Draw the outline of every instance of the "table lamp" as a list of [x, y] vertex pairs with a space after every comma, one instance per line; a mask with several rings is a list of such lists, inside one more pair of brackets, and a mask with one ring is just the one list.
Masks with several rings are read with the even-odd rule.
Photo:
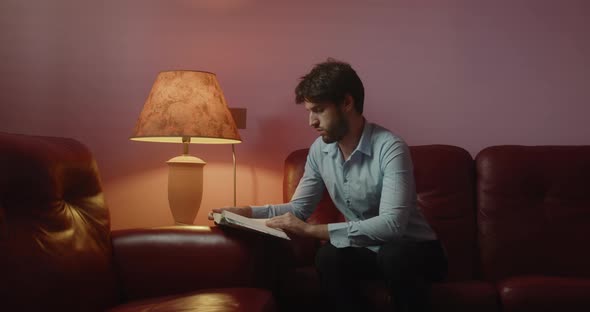
[[202, 198], [203, 188], [203, 168], [206, 162], [196, 157], [188, 155], [189, 144], [233, 144], [240, 143], [241, 139], [215, 74], [201, 71], [189, 71], [181, 70], [159, 72], [138, 119], [131, 140], [137, 141], [175, 143], [183, 143], [183, 154], [167, 161], [169, 167], [168, 180], [168, 201], [174, 219], [177, 224], [192, 224], [199, 210]]

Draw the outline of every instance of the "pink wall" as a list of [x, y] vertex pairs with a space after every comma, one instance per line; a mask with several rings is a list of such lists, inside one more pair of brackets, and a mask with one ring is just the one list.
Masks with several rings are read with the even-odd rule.
[[[351, 62], [365, 82], [367, 95], [365, 116], [404, 136], [411, 145], [438, 143], [462, 146], [474, 155], [485, 146], [500, 144], [589, 144], [590, 130], [587, 121], [590, 110], [590, 2], [584, 0], [522, 1], [351, 1], [249, 1], [245, 0], [113, 1], [6, 1], [0, 3], [0, 131], [73, 137], [89, 145], [101, 166], [106, 196], [112, 212], [113, 228], [166, 225], [173, 222], [166, 201], [166, 160], [180, 153], [181, 146], [132, 142], [128, 138], [158, 70], [198, 69], [216, 72], [230, 106], [248, 107], [248, 129], [241, 131], [245, 143], [238, 146], [239, 174], [239, 204], [281, 202], [282, 161], [290, 151], [310, 145], [315, 133], [308, 129], [304, 109], [293, 104], [293, 90], [298, 78], [319, 62], [330, 56]], [[205, 213], [212, 207], [231, 205], [231, 148], [227, 146], [191, 146], [193, 154], [207, 160], [205, 196], [196, 224], [208, 224]]]

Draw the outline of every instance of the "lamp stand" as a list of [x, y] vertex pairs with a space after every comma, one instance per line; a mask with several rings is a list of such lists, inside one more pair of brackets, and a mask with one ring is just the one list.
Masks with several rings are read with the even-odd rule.
[[168, 182], [168, 201], [175, 223], [181, 225], [189, 225], [193, 224], [201, 204], [203, 191], [203, 170], [206, 163], [199, 158], [188, 155], [188, 144], [191, 140], [183, 141], [183, 155], [170, 159], [167, 163], [169, 167]]
[[236, 207], [237, 205], [236, 201], [237, 203], [236, 197], [237, 199], [236, 192], [236, 161], [235, 144], [232, 144], [232, 148], [233, 164], [233, 207]]

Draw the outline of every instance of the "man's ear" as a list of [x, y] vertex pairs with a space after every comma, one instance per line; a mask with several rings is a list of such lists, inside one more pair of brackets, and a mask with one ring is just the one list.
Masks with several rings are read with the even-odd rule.
[[346, 94], [344, 98], [343, 105], [343, 109], [345, 112], [349, 112], [354, 110], [355, 109], [354, 104], [354, 99], [350, 94]]

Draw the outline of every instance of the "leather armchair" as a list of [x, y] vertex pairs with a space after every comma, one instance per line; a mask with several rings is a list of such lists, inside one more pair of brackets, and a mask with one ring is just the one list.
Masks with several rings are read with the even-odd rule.
[[272, 243], [248, 233], [193, 226], [127, 230], [111, 232], [109, 214], [103, 195], [97, 166], [91, 154], [83, 144], [71, 139], [18, 135], [0, 133], [0, 310], [7, 311], [124, 311], [200, 311], [204, 310], [227, 311], [275, 311], [275, 304], [271, 290], [275, 279], [272, 262], [268, 263], [265, 251]]

